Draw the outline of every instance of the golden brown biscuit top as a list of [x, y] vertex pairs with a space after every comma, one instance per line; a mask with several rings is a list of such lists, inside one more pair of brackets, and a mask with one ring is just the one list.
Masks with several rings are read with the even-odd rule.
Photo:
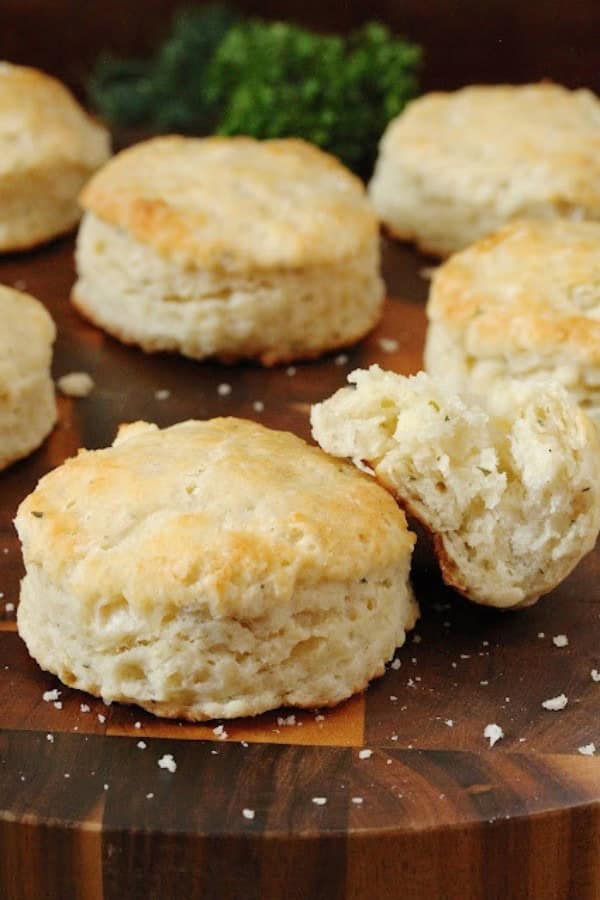
[[451, 93], [430, 93], [410, 103], [402, 114], [389, 126], [382, 143], [384, 155], [399, 159], [403, 167], [434, 177], [437, 190], [444, 184], [444, 194], [460, 194], [462, 202], [469, 204], [469, 191], [477, 190], [477, 202], [499, 203], [498, 191], [508, 202], [512, 184], [529, 204], [537, 197], [600, 210], [600, 99], [586, 89], [571, 91], [550, 82], [520, 86], [470, 86]]
[[163, 430], [141, 421], [121, 428], [112, 448], [81, 452], [42, 479], [34, 492], [21, 503], [16, 521], [27, 566], [40, 565], [52, 581], [92, 607], [98, 600], [117, 596], [138, 607], [208, 607], [213, 615], [257, 616], [273, 606], [288, 602], [296, 588], [316, 586], [315, 606], [321, 584], [333, 581], [351, 582], [391, 565], [406, 563], [415, 540], [395, 502], [373, 480], [288, 433], [275, 431], [245, 420], [220, 418], [202, 422], [188, 421]]
[[111, 155], [108, 132], [87, 115], [64, 85], [36, 69], [0, 62], [0, 175], [22, 171], [37, 165], [51, 165], [58, 161], [66, 161], [93, 171]]
[[117, 155], [89, 183], [80, 197], [84, 208], [105, 221], [129, 231], [135, 239], [149, 245], [164, 256], [190, 266], [206, 266], [225, 270], [287, 268], [341, 262], [364, 248], [366, 243], [377, 238], [377, 222], [361, 182], [333, 157], [298, 139], [258, 141], [247, 137], [198, 139], [168, 136], [141, 143]]
[[600, 222], [573, 222], [558, 219], [513, 222], [452, 257], [439, 268], [433, 278], [428, 309], [428, 317], [463, 335], [467, 352], [478, 357], [521, 351], [538, 353], [548, 356], [569, 354], [581, 362], [594, 366], [600, 365]]
[[25, 377], [49, 366], [52, 346], [56, 332], [54, 322], [42, 304], [31, 296], [0, 284], [0, 403], [3, 392], [9, 391], [13, 380]]

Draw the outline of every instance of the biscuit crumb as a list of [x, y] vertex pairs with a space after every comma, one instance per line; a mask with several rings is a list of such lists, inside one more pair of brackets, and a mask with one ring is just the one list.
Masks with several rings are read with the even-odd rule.
[[248, 820], [254, 820], [255, 816], [255, 809], [245, 808], [242, 811], [242, 813], [243, 817]]
[[596, 669], [592, 669], [590, 673], [590, 674], [592, 681], [596, 682], [596, 683], [600, 682], [600, 671]]
[[363, 749], [359, 751], [358, 755], [359, 759], [368, 759], [373, 755], [373, 751], [370, 749]]
[[152, 792], [150, 792], [146, 794], [146, 799], [153, 799], [154, 797], [154, 793]]
[[177, 769], [177, 765], [172, 755], [173, 754], [164, 754], [158, 761], [157, 763], [160, 768], [168, 770], [170, 773], [174, 773]]
[[490, 748], [491, 748], [505, 736], [502, 728], [496, 724], [491, 723], [485, 726], [483, 734], [485, 738], [489, 740]]
[[14, 612], [15, 607], [14, 603], [9, 602], [5, 604], [5, 612], [10, 613]]
[[362, 805], [363, 803], [363, 798], [358, 796], [351, 798], [351, 802], [356, 805]]
[[80, 705], [80, 710], [82, 713], [86, 713], [90, 711], [90, 707], [88, 704], [82, 703]]
[[541, 703], [542, 707], [547, 710], [554, 711], [559, 711], [565, 708], [568, 703], [568, 699], [564, 693], [554, 697], [546, 700]]
[[229, 734], [225, 730], [223, 725], [221, 724], [212, 729], [214, 734], [218, 737], [219, 740], [227, 740]]
[[255, 412], [259, 413], [264, 411], [265, 406], [263, 401], [257, 400], [258, 401], [254, 401], [252, 405]]
[[563, 634], [560, 634], [553, 637], [552, 641], [555, 646], [561, 648], [567, 646], [569, 642], [567, 636]]
[[590, 742], [589, 744], [578, 747], [578, 751], [581, 755], [590, 756], [595, 755], [596, 751], [596, 747], [594, 743]]
[[397, 340], [392, 338], [382, 337], [378, 339], [379, 348], [386, 353], [392, 353], [397, 350], [399, 345]]
[[142, 750], [147, 748], [147, 744], [143, 741], [141, 740], [136, 743], [137, 748], [142, 749]]
[[85, 372], [73, 372], [61, 376], [57, 381], [57, 385], [60, 392], [66, 396], [77, 398], [84, 398], [90, 395], [95, 386], [95, 383], [89, 374]]
[[327, 797], [313, 797], [312, 800], [313, 804], [317, 805], [318, 806], [322, 806], [326, 805], [327, 801]]
[[53, 734], [49, 733], [46, 736], [46, 740], [51, 743], [55, 743], [54, 742], [55, 739]]
[[399, 658], [395, 658], [392, 662], [391, 664], [391, 668], [396, 671], [400, 669], [401, 667], [401, 661]]
[[154, 395], [156, 400], [165, 400], [169, 399], [171, 395], [171, 391], [167, 389], [160, 389], [156, 390]]
[[232, 392], [232, 386], [227, 383], [220, 383], [217, 388], [217, 393], [221, 396], [229, 396]]
[[286, 376], [291, 377], [295, 376], [297, 370], [295, 366], [288, 366], [286, 370]]
[[43, 692], [42, 699], [46, 702], [52, 702], [57, 701], [59, 697], [61, 692], [57, 689], [54, 689]]

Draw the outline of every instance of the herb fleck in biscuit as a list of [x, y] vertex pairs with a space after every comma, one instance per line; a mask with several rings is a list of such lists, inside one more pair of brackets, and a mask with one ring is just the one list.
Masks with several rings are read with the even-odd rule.
[[414, 624], [418, 613], [407, 578], [414, 539], [393, 499], [369, 478], [293, 436], [238, 419], [216, 419], [203, 422], [188, 421], [163, 430], [142, 422], [122, 428], [112, 448], [80, 454], [46, 476], [20, 507], [16, 519], [26, 567], [18, 613], [18, 629], [34, 659], [66, 683], [110, 700], [136, 703], [159, 715], [195, 720], [256, 714], [283, 704], [302, 706], [332, 705], [365, 687], [378, 674]]
[[383, 297], [376, 218], [361, 183], [334, 158], [299, 140], [257, 141], [246, 137], [197, 139], [172, 136], [144, 142], [118, 155], [92, 179], [80, 198], [86, 212], [80, 231], [77, 252], [78, 279], [71, 298], [83, 314], [123, 341], [139, 344], [146, 351], [173, 350], [192, 357], [255, 358], [266, 364], [312, 356], [356, 341], [372, 328], [380, 316]]
[[409, 104], [404, 112], [389, 124], [381, 143], [379, 157], [369, 193], [383, 223], [395, 236], [416, 242], [423, 250], [443, 256], [461, 249], [515, 218], [560, 218], [600, 220], [600, 100], [589, 90], [570, 91], [551, 82], [521, 86], [470, 86], [452, 93], [431, 93]]
[[77, 196], [87, 179], [110, 155], [108, 132], [88, 116], [65, 87], [58, 81], [35, 69], [0, 62], [0, 252], [29, 248], [70, 230], [80, 218]]
[[559, 385], [512, 386], [511, 402], [503, 416], [494, 415], [452, 393], [441, 379], [434, 379], [424, 373], [408, 378], [372, 366], [369, 370], [357, 370], [348, 377], [355, 388], [345, 388], [312, 409], [313, 434], [326, 452], [368, 463], [381, 483], [432, 532], [444, 580], [476, 603], [500, 607], [530, 605], [564, 579], [584, 555], [594, 547], [600, 526], [600, 442], [595, 428]]
[[28, 295], [0, 284], [0, 469], [27, 455], [39, 446], [54, 426], [56, 419], [56, 409], [54, 387], [50, 372], [55, 326], [50, 316], [40, 302]]

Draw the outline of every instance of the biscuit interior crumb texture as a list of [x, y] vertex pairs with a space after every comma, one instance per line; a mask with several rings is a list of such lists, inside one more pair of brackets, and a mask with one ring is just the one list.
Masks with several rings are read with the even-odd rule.
[[81, 196], [86, 211], [77, 244], [78, 280], [71, 298], [84, 315], [124, 341], [136, 343], [148, 351], [175, 350], [192, 357], [258, 358], [265, 364], [311, 356], [352, 343], [369, 331], [380, 317], [384, 291], [379, 271], [378, 223], [361, 182], [333, 158], [300, 140], [258, 141], [247, 138], [191, 138], [163, 137], [140, 144], [118, 155], [94, 177]]
[[557, 221], [519, 221], [511, 224], [452, 257], [438, 269], [433, 281], [427, 311], [429, 322], [425, 354], [425, 367], [430, 374], [443, 377], [453, 388], [501, 399], [508, 379], [531, 380], [550, 376], [561, 382], [592, 418], [600, 425], [600, 223]]
[[505, 416], [496, 416], [450, 392], [441, 379], [437, 380], [423, 373], [407, 378], [373, 366], [368, 370], [357, 370], [348, 377], [354, 388], [345, 388], [312, 409], [313, 436], [328, 453], [367, 462], [374, 469], [377, 479], [417, 518], [432, 532], [444, 579], [475, 602], [501, 607], [528, 605], [557, 585], [595, 544], [600, 524], [600, 446], [596, 429], [558, 384], [515, 386]]
[[49, 314], [35, 298], [7, 287], [0, 285], [0, 469], [25, 456], [38, 447], [51, 430], [56, 420], [56, 408], [53, 383], [49, 373], [55, 336], [55, 326]]
[[369, 478], [292, 435], [234, 418], [186, 423], [162, 430], [142, 422], [121, 428], [113, 448], [81, 453], [43, 478], [34, 492], [20, 506], [16, 520], [26, 566], [18, 612], [18, 629], [34, 659], [68, 684], [112, 700], [136, 703], [159, 715], [199, 719], [255, 714], [282, 705], [317, 706], [338, 703], [380, 674], [418, 615], [408, 580], [414, 536], [407, 530], [405, 518], [389, 494]]
[[514, 218], [556, 218], [600, 220], [600, 101], [590, 90], [569, 90], [548, 82], [521, 86], [470, 86], [452, 93], [432, 92], [412, 102], [388, 127], [382, 139], [377, 166], [368, 191], [383, 223], [398, 237], [415, 241], [424, 249], [442, 256], [463, 248]]
[[85, 113], [67, 89], [59, 82], [38, 70], [2, 62], [0, 66], [0, 191], [2, 199], [0, 210], [0, 252], [30, 247], [68, 230], [80, 219], [77, 195], [89, 177], [110, 156], [109, 133]]

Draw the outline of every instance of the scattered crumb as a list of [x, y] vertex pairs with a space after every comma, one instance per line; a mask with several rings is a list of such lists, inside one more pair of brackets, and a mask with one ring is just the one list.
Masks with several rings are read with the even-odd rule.
[[220, 383], [217, 388], [217, 393], [221, 396], [227, 396], [231, 394], [232, 390], [232, 386], [227, 383]]
[[63, 705], [62, 701], [58, 700], [53, 702], [53, 706], [58, 710], [62, 710], [63, 706]]
[[358, 754], [359, 759], [367, 759], [371, 757], [373, 753], [374, 752], [370, 749], [361, 749]]
[[414, 644], [420, 644], [422, 641], [422, 639], [421, 635], [418, 634], [414, 634], [412, 639]]
[[447, 719], [443, 722], [450, 728], [454, 726], [454, 720], [450, 719]]
[[486, 680], [482, 680], [478, 683], [482, 686], [486, 686], [490, 683]]
[[155, 395], [154, 395], [157, 400], [165, 400], [169, 399], [171, 395], [171, 391], [167, 389], [160, 389], [155, 391]]
[[253, 402], [252, 406], [254, 411], [258, 413], [263, 412], [265, 407], [263, 401], [258, 400]]
[[241, 746], [244, 748], [248, 748], [249, 745], [247, 741], [243, 740], [241, 742]]
[[397, 350], [399, 345], [397, 340], [392, 338], [382, 337], [378, 339], [378, 344], [381, 350], [386, 353], [392, 353]]
[[43, 692], [42, 699], [46, 702], [52, 702], [57, 701], [59, 697], [61, 692], [57, 689], [54, 689]]
[[286, 717], [277, 717], [277, 726], [294, 726], [297, 724], [295, 715], [292, 714]]
[[431, 279], [439, 267], [440, 266], [430, 266], [428, 267], [424, 267], [419, 270], [419, 275], [425, 280], [431, 280]]
[[172, 754], [164, 754], [158, 761], [158, 765], [161, 769], [165, 769], [172, 773], [176, 772], [177, 766]]
[[386, 764], [388, 765], [391, 765], [393, 761], [391, 758], [389, 758], [386, 760]]
[[568, 699], [564, 693], [549, 699], [542, 702], [542, 707], [548, 710], [553, 711], [559, 711], [563, 709], [567, 706]]
[[396, 695], [390, 695], [389, 698], [390, 701], [395, 702], [399, 699], [398, 698]]
[[85, 372], [73, 372], [61, 376], [57, 381], [57, 385], [60, 392], [66, 396], [77, 398], [84, 398], [90, 395], [94, 388], [95, 384], [91, 376]]
[[496, 724], [492, 723], [485, 726], [483, 734], [484, 738], [488, 739], [490, 744], [490, 749], [499, 741], [504, 737], [504, 733], [502, 728]]
[[5, 604], [5, 612], [10, 613], [14, 612], [15, 608], [15, 607], [14, 603], [9, 602]]
[[312, 800], [313, 804], [317, 805], [318, 806], [322, 806], [326, 805], [327, 801], [327, 797], [313, 797]]
[[83, 713], [87, 713], [90, 711], [90, 707], [88, 704], [82, 703], [80, 705], [80, 711]]
[[336, 366], [343, 366], [347, 364], [349, 360], [348, 354], [342, 353], [335, 357], [334, 362]]
[[363, 801], [362, 797], [356, 796], [358, 797], [353, 797], [351, 798], [351, 802], [356, 805], [362, 805]]
[[391, 668], [396, 671], [400, 669], [401, 667], [401, 661], [399, 658], [395, 658], [392, 662], [391, 664]]
[[397, 734], [393, 734], [391, 737], [391, 740], [394, 741], [394, 742], [399, 740], [399, 736]]
[[461, 655], [460, 653], [460, 659], [464, 660], [469, 659], [470, 659], [470, 654], [466, 654], [462, 653]]
[[223, 725], [221, 724], [212, 729], [214, 734], [218, 737], [219, 740], [225, 740], [228, 738], [228, 734], [225, 730]]
[[154, 797], [154, 793], [152, 792], [150, 792], [146, 794], [146, 799], [153, 799]]
[[53, 734], [49, 733], [46, 736], [46, 740], [51, 743], [55, 743], [54, 742], [55, 739]]
[[137, 747], [138, 748], [143, 750], [146, 749], [147, 745], [144, 741], [140, 740], [141, 741], [138, 741], [136, 745]]
[[315, 717], [315, 721], [318, 722], [320, 722], [325, 721], [325, 716], [321, 714], [317, 714]]
[[64, 772], [64, 777], [65, 779], [69, 779], [70, 777], [70, 773], [66, 772], [65, 774]]
[[592, 669], [590, 673], [590, 674], [592, 681], [596, 682], [596, 683], [600, 682], [600, 671], [596, 669]]
[[103, 724], [106, 722], [106, 716], [102, 714], [98, 713], [100, 714], [97, 714], [97, 718], [100, 723]]
[[291, 377], [295, 376], [297, 370], [295, 366], [288, 366], [286, 370], [286, 376]]
[[545, 633], [543, 632], [539, 632], [537, 635], [538, 638], [540, 639], [544, 639], [545, 637]]
[[103, 789], [106, 791], [110, 790], [109, 789], [109, 784], [105, 783], [104, 785], [103, 783]]
[[553, 637], [552, 641], [555, 646], [561, 648], [567, 646], [569, 642], [567, 636], [563, 634], [560, 634]]
[[578, 752], [583, 755], [588, 756], [593, 756], [596, 751], [596, 747], [594, 743], [590, 742], [589, 744], [582, 746], [578, 747]]
[[134, 728], [139, 729], [141, 729], [142, 726], [140, 721], [136, 721], [134, 724]]
[[245, 808], [242, 811], [242, 813], [243, 817], [248, 820], [254, 820], [255, 816], [255, 809]]

